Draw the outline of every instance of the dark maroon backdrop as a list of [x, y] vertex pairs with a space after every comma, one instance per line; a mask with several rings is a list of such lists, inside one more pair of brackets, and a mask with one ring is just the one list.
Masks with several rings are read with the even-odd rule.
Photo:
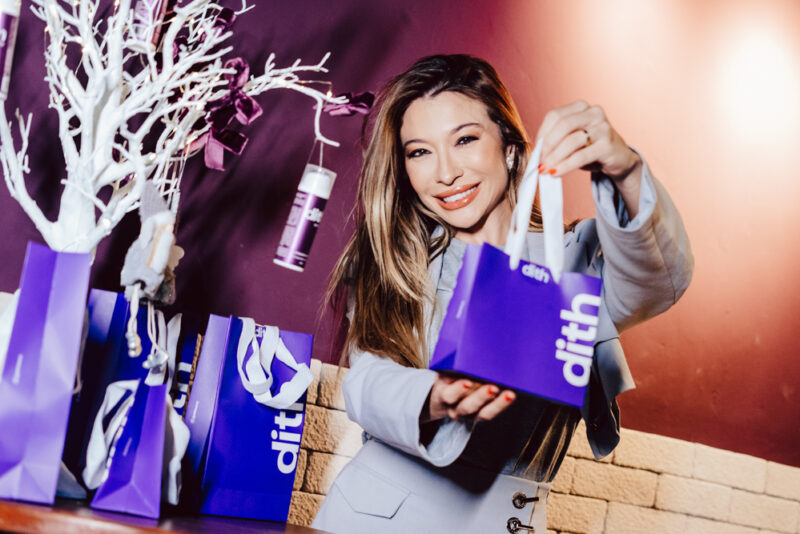
[[[746, 125], [741, 132], [729, 119], [741, 119], [749, 104], [763, 116], [763, 106], [784, 98], [758, 96], [769, 87], [797, 88], [797, 65], [799, 8], [791, 3], [670, 2], [492, 1], [299, 0], [282, 2], [262, 0], [235, 24], [235, 47], [257, 73], [271, 51], [283, 66], [300, 57], [310, 64], [331, 50], [328, 76], [337, 92], [373, 90], [422, 54], [463, 52], [479, 55], [493, 63], [508, 84], [532, 135], [546, 110], [578, 98], [601, 104], [628, 142], [642, 150], [657, 175], [664, 181], [683, 213], [697, 259], [696, 279], [684, 298], [672, 311], [622, 336], [639, 389], [622, 396], [624, 426], [700, 442], [800, 466], [800, 390], [800, 362], [793, 351], [800, 295], [793, 267], [800, 259], [800, 244], [775, 230], [796, 227], [800, 220], [794, 207], [800, 188], [792, 170], [799, 166], [800, 116], [796, 108], [783, 107], [766, 129], [770, 145], [744, 136], [760, 129]], [[339, 175], [305, 273], [300, 274], [277, 267], [272, 262], [285, 218], [313, 141], [311, 101], [302, 95], [274, 90], [258, 98], [266, 113], [246, 131], [251, 141], [242, 157], [226, 159], [226, 172], [207, 171], [197, 157], [186, 167], [177, 241], [188, 253], [177, 270], [180, 309], [255, 317], [260, 322], [316, 334], [315, 357], [330, 360], [331, 328], [317, 320], [327, 276], [351, 229], [347, 216], [353, 205], [360, 158], [360, 117], [324, 118], [323, 132], [342, 143], [341, 148], [325, 150], [325, 163]], [[34, 112], [29, 189], [50, 216], [54, 216], [63, 167], [54, 112], [48, 109], [42, 57], [43, 26], [24, 9], [7, 112]], [[733, 84], [723, 68], [742, 40], [740, 32], [767, 28], [766, 37], [778, 35], [791, 62], [788, 82], [757, 85], [743, 107], [725, 108], [731, 90], [761, 76], [748, 76]], [[0, 185], [0, 291], [15, 290], [27, 240], [42, 240], [26, 216]], [[138, 230], [138, 219], [130, 216], [99, 248], [91, 282], [94, 287], [116, 290], [124, 252]], [[577, 176], [567, 184], [567, 217], [592, 215], [587, 178]]]

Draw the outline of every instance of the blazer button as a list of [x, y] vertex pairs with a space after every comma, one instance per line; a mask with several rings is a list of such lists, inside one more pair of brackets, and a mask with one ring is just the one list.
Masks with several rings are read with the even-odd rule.
[[511, 534], [515, 534], [523, 529], [533, 533], [535, 530], [534, 526], [521, 524], [521, 520], [515, 517], [510, 517], [507, 522], [507, 529]]
[[512, 503], [516, 508], [521, 509], [525, 507], [528, 502], [538, 502], [540, 498], [536, 497], [532, 497], [528, 498], [525, 493], [518, 492], [513, 495], [512, 499]]

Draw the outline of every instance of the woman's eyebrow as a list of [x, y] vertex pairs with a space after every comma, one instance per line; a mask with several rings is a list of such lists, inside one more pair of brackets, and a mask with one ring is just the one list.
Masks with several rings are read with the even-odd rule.
[[481, 126], [481, 123], [475, 122], [468, 122], [470, 123], [465, 123], [460, 125], [456, 127], [451, 130], [451, 134], [454, 134], [461, 130], [461, 129], [472, 126]]
[[[456, 126], [450, 132], [451, 136], [464, 128], [472, 126], [483, 126], [478, 122], [470, 122], [466, 123]], [[415, 142], [424, 143], [425, 141], [421, 139], [411, 139], [405, 142], [401, 145], [405, 148], [408, 145]]]

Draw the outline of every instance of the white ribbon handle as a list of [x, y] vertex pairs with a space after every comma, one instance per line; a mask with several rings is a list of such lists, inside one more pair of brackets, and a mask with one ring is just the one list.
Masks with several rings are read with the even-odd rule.
[[151, 339], [156, 351], [160, 353], [160, 359], [166, 360], [151, 367], [145, 379], [146, 384], [152, 386], [166, 383], [168, 391], [171, 390], [173, 380], [175, 372], [177, 356], [177, 348], [180, 332], [182, 318], [182, 314], [178, 313], [166, 324], [163, 313], [159, 310], [155, 310], [155, 317], [158, 323], [158, 331], [155, 339]]
[[173, 407], [171, 397], [167, 395], [166, 403], [167, 417], [165, 428], [165, 440], [164, 463], [162, 467], [162, 499], [173, 505], [178, 505], [182, 482], [181, 471], [182, 467], [181, 463], [189, 444], [190, 432], [187, 425]]
[[540, 175], [538, 169], [540, 163], [542, 147], [541, 138], [536, 145], [526, 167], [519, 189], [517, 203], [514, 210], [504, 252], [509, 255], [509, 266], [513, 271], [518, 267], [524, 246], [537, 187], [539, 184], [545, 247], [545, 266], [550, 270], [554, 280], [558, 282], [563, 269], [564, 260], [563, 239], [563, 194], [560, 177], [555, 177], [544, 174]]
[[[243, 326], [237, 352], [237, 367], [242, 383], [246, 390], [252, 394], [256, 401], [266, 406], [277, 409], [286, 409], [296, 402], [306, 390], [313, 380], [313, 376], [308, 366], [303, 363], [298, 363], [279, 337], [279, 328], [272, 326], [266, 326], [264, 336], [260, 345], [257, 340], [255, 332], [255, 321], [251, 318], [242, 318]], [[273, 396], [270, 389], [274, 381], [271, 371], [271, 366], [275, 357], [296, 372], [291, 380], [282, 384], [278, 393]], [[253, 353], [246, 363], [245, 358], [248, 347], [253, 347]]]
[[[108, 472], [109, 461], [113, 454], [113, 446], [127, 419], [128, 410], [132, 406], [139, 380], [127, 380], [112, 383], [107, 387], [103, 402], [95, 418], [86, 453], [86, 464], [82, 474], [85, 485], [92, 490], [96, 489], [104, 482]], [[116, 411], [109, 422], [107, 429], [103, 431], [103, 420], [116, 406]], [[118, 405], [126, 393], [130, 391], [130, 395], [122, 404]]]
[[166, 325], [162, 311], [156, 311], [159, 328], [157, 339], [159, 349], [166, 347], [167, 360], [159, 366], [151, 367], [144, 383], [150, 385], [167, 384], [165, 441], [164, 460], [162, 468], [162, 499], [173, 505], [177, 505], [181, 488], [181, 462], [187, 448], [190, 435], [188, 427], [181, 417], [173, 407], [170, 392], [176, 369], [177, 351], [183, 314], [177, 313]]

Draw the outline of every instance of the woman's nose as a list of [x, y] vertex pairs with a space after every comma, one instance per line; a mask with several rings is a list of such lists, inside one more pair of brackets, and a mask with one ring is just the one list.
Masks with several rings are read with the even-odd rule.
[[445, 152], [442, 155], [439, 160], [439, 182], [445, 185], [450, 185], [455, 182], [456, 179], [463, 175], [463, 168], [455, 158]]

